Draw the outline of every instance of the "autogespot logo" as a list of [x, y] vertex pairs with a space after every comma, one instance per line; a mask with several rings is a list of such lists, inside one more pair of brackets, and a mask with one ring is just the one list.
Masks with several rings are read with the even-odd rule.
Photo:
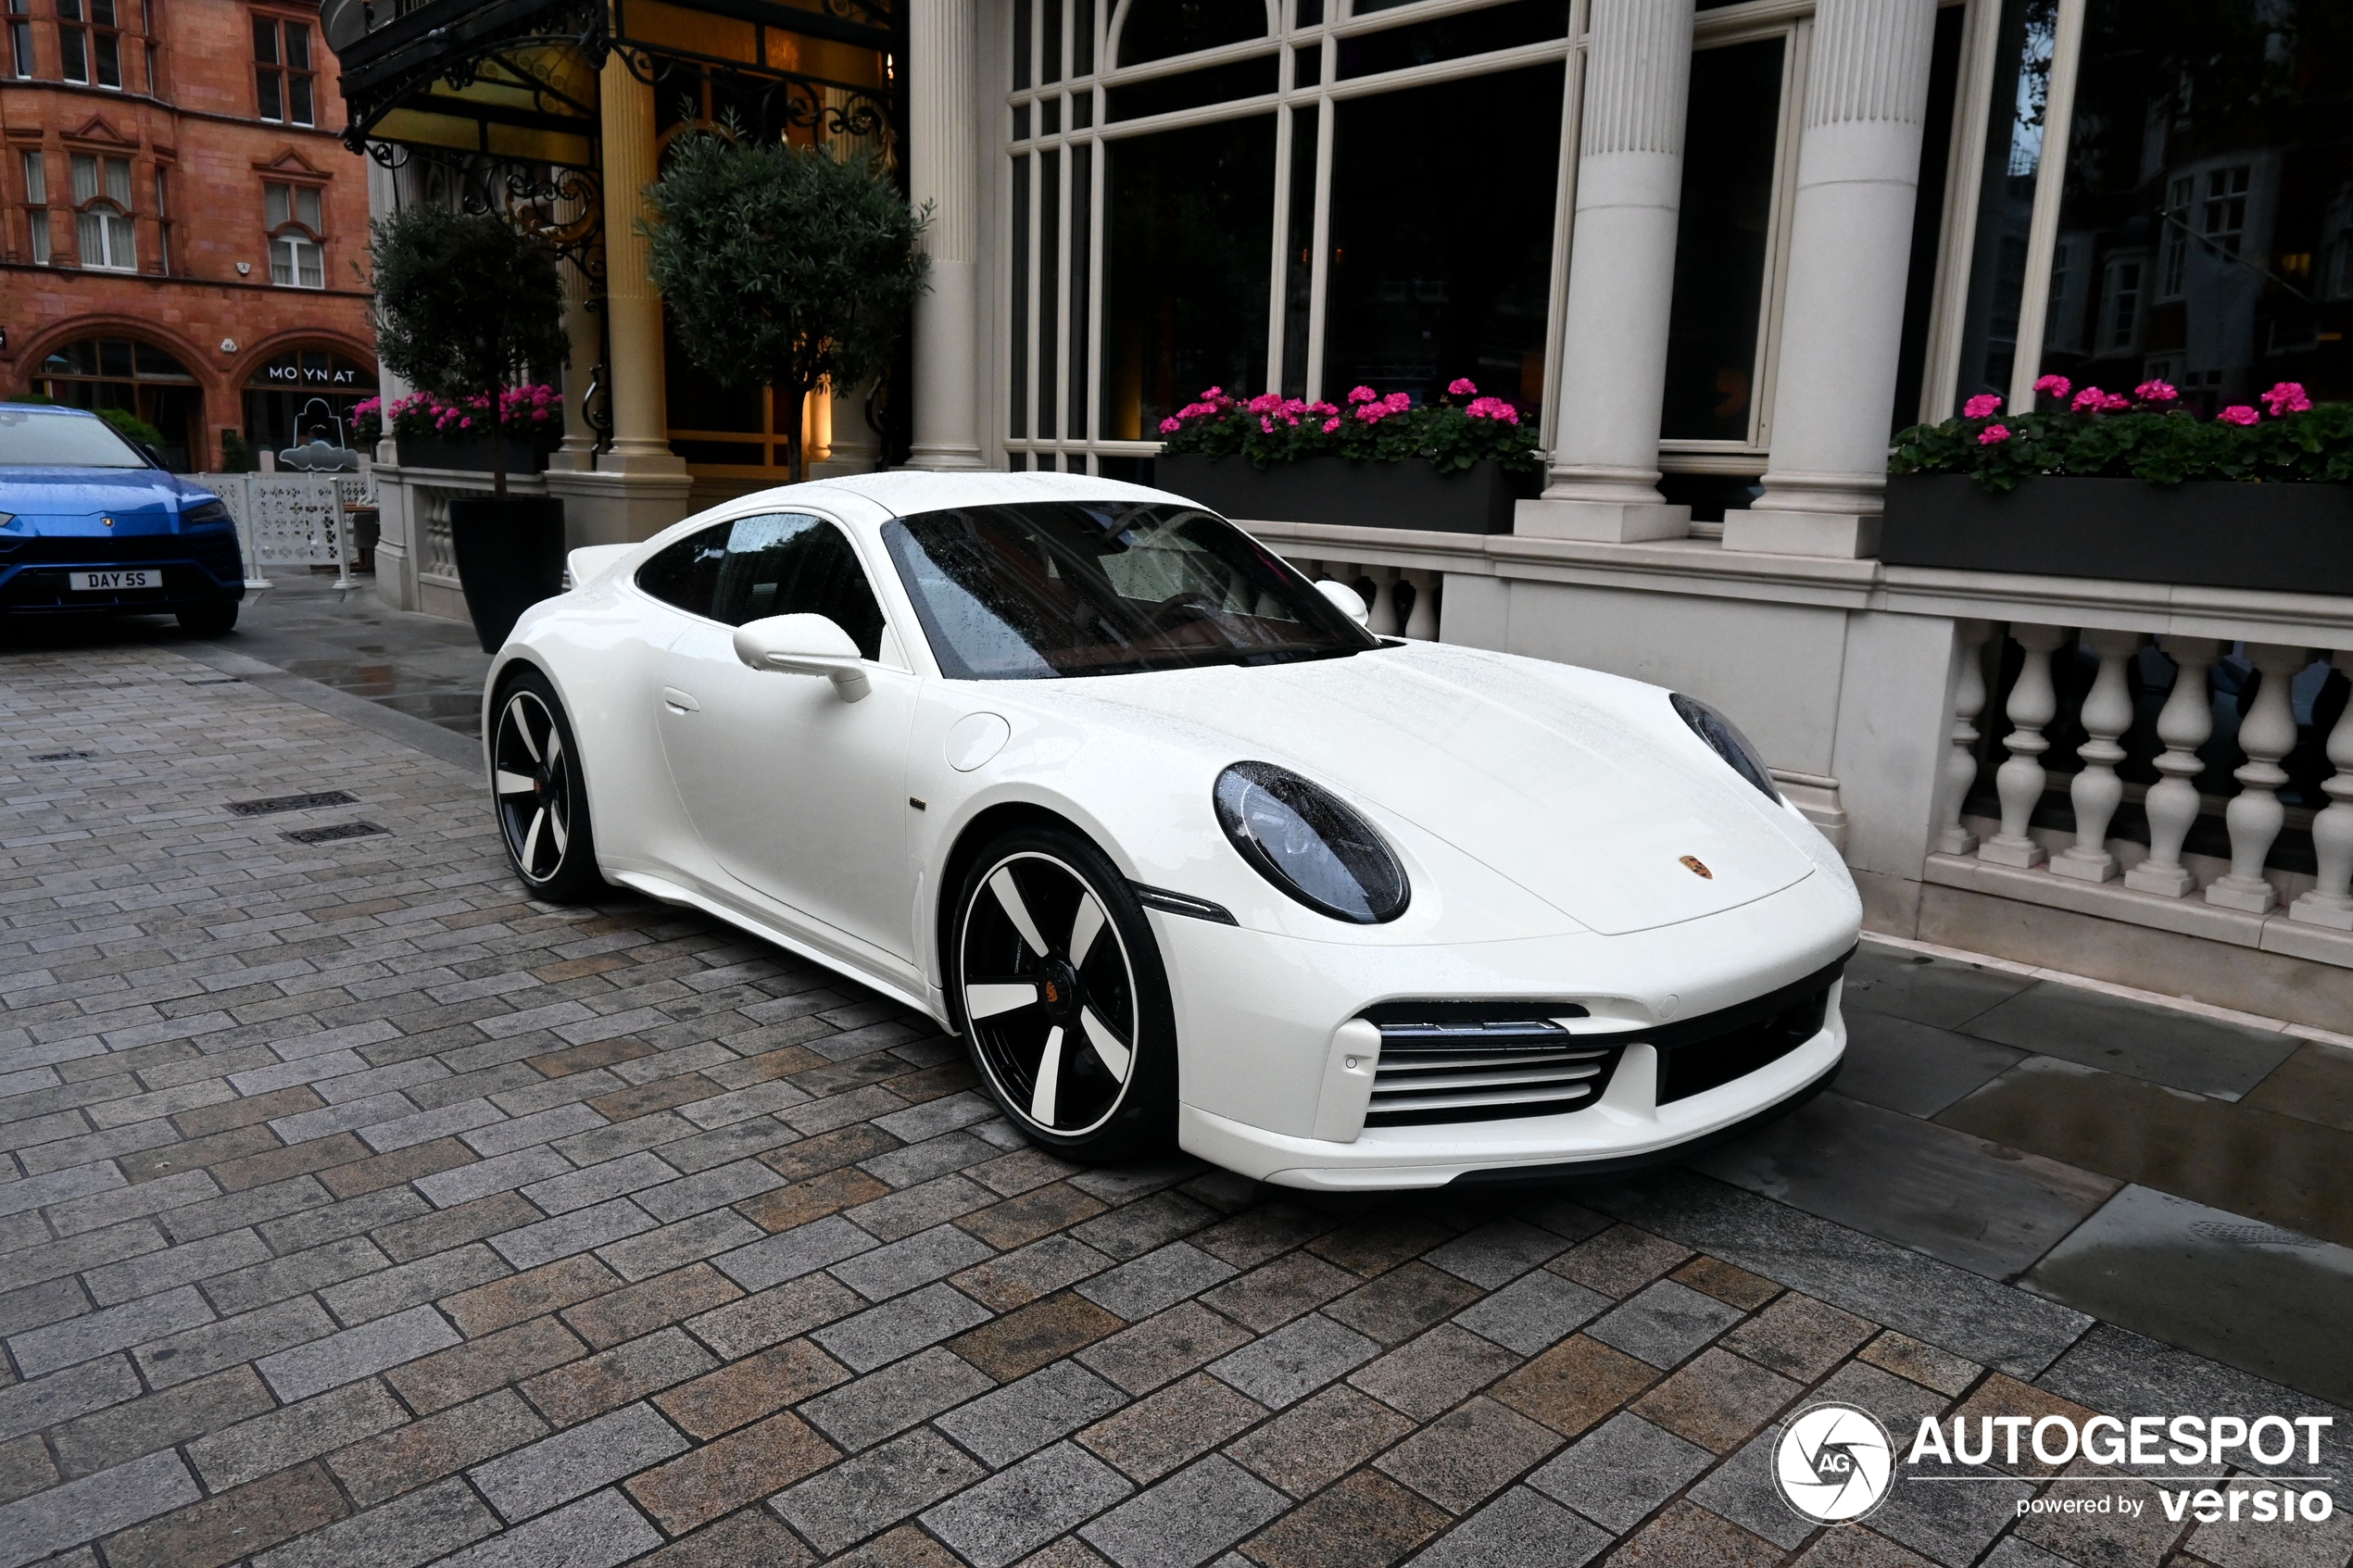
[[1884, 1427], [1873, 1415], [1849, 1404], [1821, 1403], [1804, 1410], [1786, 1423], [1775, 1449], [1775, 1477], [1782, 1496], [1794, 1512], [1815, 1524], [1838, 1524], [1863, 1519], [1885, 1499], [1894, 1468], [1893, 1445]]

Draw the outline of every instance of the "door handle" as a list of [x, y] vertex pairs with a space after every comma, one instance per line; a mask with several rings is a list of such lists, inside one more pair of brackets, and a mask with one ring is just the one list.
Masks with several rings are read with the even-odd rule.
[[699, 711], [699, 703], [692, 695], [673, 687], [665, 686], [661, 693], [662, 701], [672, 711], [682, 714]]

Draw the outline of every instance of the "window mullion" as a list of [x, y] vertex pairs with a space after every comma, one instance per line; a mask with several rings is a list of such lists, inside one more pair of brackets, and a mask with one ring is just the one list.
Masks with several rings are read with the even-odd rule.
[[2043, 135], [2021, 290], [2008, 403], [2013, 409], [2031, 409], [2034, 405], [2033, 383], [2039, 378], [2049, 297], [2049, 281], [2064, 191], [2077, 70], [2089, 0], [2058, 0], [2045, 109]]
[[1309, 323], [1304, 397], [1311, 402], [1322, 399], [1328, 281], [1330, 195], [1336, 115], [1328, 86], [1335, 63], [1333, 44], [1327, 34], [1323, 46], [1325, 51], [1321, 76], [1326, 86], [1317, 95], [1317, 141], [1313, 232], [1315, 246], [1311, 263]]

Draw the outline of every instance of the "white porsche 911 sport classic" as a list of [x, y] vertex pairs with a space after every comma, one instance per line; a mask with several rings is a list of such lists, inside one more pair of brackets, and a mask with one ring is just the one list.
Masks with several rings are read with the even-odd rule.
[[1309, 581], [1244, 533], [1173, 494], [1080, 475], [900, 473], [812, 483], [732, 500], [640, 544], [575, 550], [571, 590], [526, 613], [487, 676], [484, 728], [499, 825], [518, 874], [538, 897], [584, 898], [609, 882], [713, 914], [925, 1011], [962, 1036], [1003, 1112], [1039, 1144], [1082, 1160], [1114, 1160], [1174, 1142], [1234, 1172], [1300, 1188], [1379, 1188], [1626, 1167], [1786, 1108], [1823, 1084], [1843, 1055], [1840, 972], [1859, 935], [1858, 895], [1832, 847], [1788, 803], [1740, 732], [1706, 705], [1657, 688], [1553, 662], [1368, 633], [1353, 591]]

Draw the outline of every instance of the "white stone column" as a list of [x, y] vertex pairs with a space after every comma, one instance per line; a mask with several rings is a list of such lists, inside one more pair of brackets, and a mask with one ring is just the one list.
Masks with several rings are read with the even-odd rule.
[[973, 470], [984, 467], [977, 368], [981, 321], [977, 247], [979, 192], [975, 0], [910, 0], [907, 157], [911, 199], [919, 212], [928, 203], [932, 207], [924, 245], [929, 258], [928, 289], [914, 304], [913, 442], [909, 467], [935, 470]]
[[2081, 641], [2100, 659], [2096, 677], [2083, 702], [2080, 717], [2089, 737], [2078, 750], [2082, 765], [2070, 786], [2070, 797], [2077, 822], [2077, 842], [2049, 861], [2054, 874], [2096, 883], [2108, 881], [2118, 875], [2118, 858], [2107, 848], [2108, 829], [2122, 798], [2122, 784], [2115, 767], [2127, 757], [2120, 739], [2131, 727], [2134, 712], [2125, 669], [2127, 660], [2137, 652], [2143, 638], [2133, 632], [2086, 631]]
[[2176, 665], [2175, 682], [2158, 716], [2158, 733], [2167, 748], [2152, 764], [2162, 776], [2147, 792], [2143, 805], [2150, 825], [2150, 854], [2123, 875], [2128, 888], [2183, 898], [2195, 888], [2195, 877], [2181, 861], [2182, 847], [2202, 808], [2194, 781], [2206, 766], [2196, 752], [2212, 735], [2212, 701], [2207, 674], [2223, 648], [2215, 639], [2165, 636], [2162, 648]]
[[1694, 0], [1592, 0], [1585, 77], [1568, 291], [1565, 307], [1559, 398], [1546, 427], [1554, 448], [1550, 483], [1540, 500], [1518, 503], [1514, 529], [1519, 533], [1616, 541], [1682, 537], [1689, 532], [1689, 507], [1669, 507], [1658, 494], [1658, 454], [1690, 80]]
[[1821, 0], [1817, 6], [1771, 420], [1770, 457], [1763, 495], [1749, 509], [1727, 511], [1725, 549], [1861, 558], [1877, 552], [1934, 22], [1935, 0]]
[[2242, 714], [2237, 739], [2249, 760], [2233, 774], [2243, 787], [2227, 804], [2224, 815], [2232, 849], [2232, 871], [2206, 887], [2208, 903], [2250, 913], [2265, 913], [2276, 901], [2276, 890], [2263, 873], [2264, 861], [2284, 822], [2284, 809], [2276, 792], [2288, 779], [2279, 763], [2294, 746], [2297, 732], [2288, 688], [2309, 659], [2305, 650], [2297, 647], [2248, 644], [2246, 655], [2261, 676], [2253, 706]]
[[1996, 771], [1996, 787], [2002, 809], [2001, 833], [1979, 846], [1980, 859], [2023, 870], [2044, 864], [2046, 853], [2031, 835], [2031, 818], [2046, 787], [2047, 774], [2040, 759], [2050, 745], [2042, 731], [2057, 715], [2057, 697], [2051, 670], [2051, 656], [2065, 642], [2065, 630], [2054, 626], [2013, 625], [2010, 635], [2023, 646], [2024, 658], [2005, 709], [2014, 727], [2003, 743], [2011, 754]]
[[671, 451], [667, 436], [661, 304], [649, 274], [649, 242], [635, 227], [646, 213], [643, 191], [658, 178], [653, 89], [632, 74], [622, 54], [615, 52], [600, 72], [599, 86], [610, 360], [607, 395], [612, 417], [613, 443], [598, 458], [598, 471], [684, 478], [686, 465]]
[[[576, 257], [560, 261], [570, 357], [560, 378], [564, 433], [561, 443], [547, 461], [551, 470], [586, 472], [595, 470], [597, 436], [587, 419], [589, 395], [604, 349], [599, 312], [594, 307], [595, 286]], [[557, 226], [569, 228], [584, 216], [585, 203], [568, 200], [558, 205]]]
[[[2317, 814], [2310, 829], [2316, 850], [2317, 885], [2300, 896], [2288, 911], [2293, 921], [2353, 932], [2353, 705], [2349, 705], [2334, 725], [2326, 744], [2325, 755], [2335, 770], [2321, 785], [2332, 803]], [[2338, 671], [2353, 671], [2353, 650], [2338, 649], [2332, 656], [2332, 663]]]

